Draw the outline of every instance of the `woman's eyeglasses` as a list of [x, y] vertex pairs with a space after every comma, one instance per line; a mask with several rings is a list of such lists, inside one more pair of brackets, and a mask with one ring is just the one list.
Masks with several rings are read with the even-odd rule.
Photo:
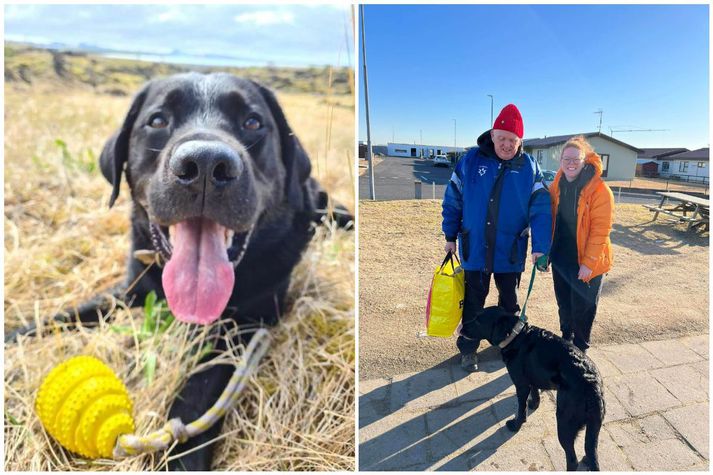
[[564, 163], [569, 164], [574, 164], [584, 161], [578, 158], [571, 158], [573, 159], [567, 158], [563, 158], [560, 160]]

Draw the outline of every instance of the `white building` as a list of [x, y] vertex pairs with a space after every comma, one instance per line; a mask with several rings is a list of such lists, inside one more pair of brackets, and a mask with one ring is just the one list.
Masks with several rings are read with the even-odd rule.
[[629, 180], [634, 177], [637, 163], [637, 155], [642, 151], [637, 148], [599, 132], [573, 134], [535, 139], [526, 139], [523, 143], [523, 149], [537, 160], [542, 169], [555, 171], [559, 169], [560, 164], [559, 159], [564, 145], [568, 139], [577, 135], [583, 135], [601, 157], [603, 165], [602, 177], [606, 180]]
[[687, 152], [690, 150], [686, 148], [640, 148], [641, 151], [638, 156], [637, 161], [637, 170], [636, 175], [646, 177], [658, 177], [661, 161], [666, 157], [683, 152]]
[[702, 148], [695, 150], [682, 152], [664, 157], [658, 159], [659, 165], [659, 174], [663, 177], [677, 177], [682, 180], [693, 182], [708, 183], [709, 179], [709, 148]]
[[437, 155], [444, 155], [455, 151], [460, 154], [466, 150], [462, 147], [457, 147], [441, 145], [422, 145], [398, 143], [387, 143], [387, 155], [397, 157], [412, 157], [416, 158], [421, 157], [431, 157]]

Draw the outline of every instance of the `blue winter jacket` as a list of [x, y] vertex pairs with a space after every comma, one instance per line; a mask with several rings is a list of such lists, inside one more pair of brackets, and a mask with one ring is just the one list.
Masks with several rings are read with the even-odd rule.
[[[529, 155], [521, 151], [510, 161], [500, 160], [495, 153], [489, 130], [478, 138], [478, 148], [471, 149], [457, 164], [447, 187], [442, 205], [442, 228], [447, 241], [455, 241], [458, 237], [462, 265], [465, 270], [500, 273], [523, 272], [526, 261], [529, 230], [532, 229], [532, 252], [549, 253], [551, 243], [552, 225], [550, 198], [537, 162]], [[503, 174], [499, 185], [500, 193], [493, 192], [499, 173]]]

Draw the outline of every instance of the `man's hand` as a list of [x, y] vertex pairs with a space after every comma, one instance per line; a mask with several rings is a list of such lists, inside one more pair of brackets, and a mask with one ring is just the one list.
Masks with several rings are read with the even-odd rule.
[[545, 255], [542, 253], [532, 253], [531, 256], [531, 261], [534, 266], [537, 260], [537, 259], [543, 255]]
[[446, 253], [451, 252], [455, 255], [457, 251], [457, 247], [456, 242], [446, 242], [445, 247], [445, 249], [444, 247]]
[[592, 272], [592, 270], [585, 265], [583, 263], [580, 267], [578, 275], [578, 279], [583, 281], [591, 276]]
[[545, 273], [549, 272], [549, 260], [548, 256], [542, 253], [532, 253], [532, 262], [534, 267], [540, 272], [545, 272]]

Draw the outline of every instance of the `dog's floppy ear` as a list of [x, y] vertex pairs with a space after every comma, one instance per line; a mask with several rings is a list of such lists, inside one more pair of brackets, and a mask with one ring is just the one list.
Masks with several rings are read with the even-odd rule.
[[281, 156], [286, 171], [285, 186], [285, 195], [291, 207], [300, 213], [314, 208], [310, 194], [306, 192], [306, 184], [311, 172], [311, 164], [308, 156], [289, 126], [282, 110], [273, 92], [259, 83], [252, 81], [256, 85], [267, 104], [277, 125], [280, 136]]
[[110, 139], [106, 142], [103, 149], [99, 160], [102, 173], [113, 187], [112, 193], [109, 202], [110, 209], [115, 202], [118, 196], [120, 188], [121, 178], [123, 172], [124, 166], [128, 159], [129, 145], [129, 141], [132, 129], [146, 97], [148, 89], [148, 83], [134, 98], [131, 106], [120, 129], [114, 133]]

